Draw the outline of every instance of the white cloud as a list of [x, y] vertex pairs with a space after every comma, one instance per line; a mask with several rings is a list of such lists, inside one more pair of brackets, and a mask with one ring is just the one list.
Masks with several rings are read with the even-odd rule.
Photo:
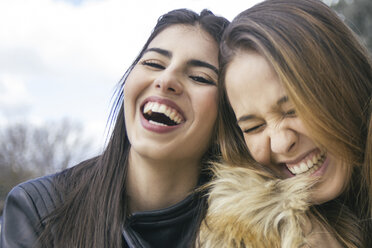
[[20, 103], [22, 104], [30, 100], [29, 99], [29, 98], [27, 90], [24, 84], [20, 79], [10, 75], [1, 75], [0, 82], [0, 104], [3, 105], [16, 104]]
[[30, 120], [37, 123], [50, 119], [61, 119], [66, 117], [83, 123], [90, 133], [103, 134], [108, 112], [109, 101], [115, 85], [140, 50], [149, 35], [159, 16], [170, 10], [177, 8], [188, 8], [198, 12], [205, 8], [211, 9], [215, 14], [222, 15], [231, 20], [238, 13], [259, 0], [242, 0], [232, 3], [224, 1], [206, 0], [160, 0], [156, 1], [140, 0], [0, 0], [0, 88], [0, 112], [8, 112], [6, 118], [0, 114], [0, 124], [7, 118], [13, 117], [9, 113], [22, 113], [27, 115]]
[[64, 1], [42, 0], [2, 0], [0, 4], [0, 47], [15, 52], [15, 50], [23, 51], [28, 56], [37, 54], [38, 63], [50, 72], [60, 72], [77, 74], [77, 72], [86, 73], [93, 71], [99, 71], [111, 79], [120, 78], [117, 74], [122, 72], [130, 63], [142, 46], [149, 34], [158, 17], [162, 14], [174, 8], [188, 7], [199, 12], [203, 8], [209, 8], [217, 14], [222, 14], [231, 19], [236, 14], [245, 8], [251, 6], [253, 1], [237, 1], [226, 8], [227, 3], [208, 0], [186, 0], [174, 1], [170, 0], [152, 1], [139, 0], [135, 1], [112, 0], [100, 1], [85, 1], [80, 5], [76, 6]]
[[2, 74], [0, 77], [0, 113], [2, 116], [2, 122], [5, 122], [5, 118], [12, 118], [16, 117], [23, 116], [27, 113], [29, 109], [28, 107], [32, 100], [31, 96], [30, 96], [22, 79], [16, 76], [12, 75]]

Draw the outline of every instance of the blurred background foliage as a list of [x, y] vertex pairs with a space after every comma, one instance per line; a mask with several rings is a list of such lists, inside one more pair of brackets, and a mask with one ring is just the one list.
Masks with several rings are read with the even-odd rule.
[[325, 0], [323, 1], [329, 5], [338, 12], [341, 17], [345, 22], [361, 39], [362, 43], [366, 45], [370, 53], [372, 53], [372, 0]]
[[[0, 215], [1, 215], [6, 195], [12, 188], [19, 183], [29, 179], [59, 171], [73, 165], [83, 159], [86, 159], [86, 155], [90, 148], [90, 144], [88, 140], [83, 140], [81, 133], [83, 130], [81, 126], [69, 120], [62, 120], [62, 121], [36, 126], [26, 122], [13, 124], [0, 128]], [[361, 40], [368, 48], [371, 54], [372, 50], [372, 0], [322, 0], [335, 9], [348, 26], [358, 34]]]
[[1, 215], [6, 196], [13, 187], [18, 184], [29, 179], [60, 171], [82, 160], [90, 150], [91, 146], [88, 140], [83, 140], [81, 133], [83, 129], [80, 125], [69, 120], [65, 119], [60, 121], [47, 123], [43, 125], [35, 125], [26, 121], [10, 124], [0, 129], [0, 215]]

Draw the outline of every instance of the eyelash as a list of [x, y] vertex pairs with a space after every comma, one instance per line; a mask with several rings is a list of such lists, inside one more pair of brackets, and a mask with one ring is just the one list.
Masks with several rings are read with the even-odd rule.
[[288, 118], [293, 117], [297, 117], [295, 109], [292, 109], [288, 111], [283, 114], [283, 117], [290, 117]]
[[265, 124], [261, 124], [259, 125], [258, 125], [248, 129], [244, 129], [243, 132], [246, 133], [250, 133], [257, 130]]
[[204, 77], [200, 76], [190, 76], [188, 77], [195, 81], [199, 83], [212, 85], [216, 85], [216, 84], [213, 80], [209, 80]]
[[155, 62], [157, 61], [150, 60], [146, 60], [141, 62], [142, 65], [151, 67], [157, 69], [165, 69], [165, 67], [159, 63]]
[[[202, 84], [216, 85], [216, 83], [212, 80], [206, 79], [205, 77], [201, 76], [189, 76], [190, 80], [191, 78], [192, 80]], [[141, 62], [142, 65], [152, 67], [152, 68], [161, 70], [165, 69], [165, 67], [159, 63], [155, 61], [151, 60], [146, 60]]]

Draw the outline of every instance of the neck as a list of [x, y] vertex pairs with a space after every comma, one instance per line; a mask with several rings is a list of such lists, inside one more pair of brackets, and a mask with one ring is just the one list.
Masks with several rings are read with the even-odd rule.
[[127, 193], [129, 200], [129, 211], [132, 212], [155, 210], [165, 208], [173, 205], [184, 199], [196, 186], [200, 171], [200, 162], [187, 160], [188, 159], [173, 161], [162, 161], [145, 158], [131, 151], [129, 157], [128, 166], [127, 189]]

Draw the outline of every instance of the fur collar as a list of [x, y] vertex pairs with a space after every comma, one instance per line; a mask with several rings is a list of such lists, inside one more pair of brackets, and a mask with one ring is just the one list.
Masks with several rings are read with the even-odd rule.
[[308, 177], [301, 177], [299, 176], [284, 180], [274, 179], [269, 176], [245, 167], [239, 167], [219, 164], [215, 164], [213, 170], [216, 178], [209, 185], [210, 189], [208, 202], [209, 206], [206, 217], [201, 226], [198, 246], [211, 248], [218, 247], [254, 248], [273, 247], [301, 247], [307, 243], [302, 230], [307, 217], [306, 213], [310, 205], [309, 200], [310, 189], [315, 182]]

